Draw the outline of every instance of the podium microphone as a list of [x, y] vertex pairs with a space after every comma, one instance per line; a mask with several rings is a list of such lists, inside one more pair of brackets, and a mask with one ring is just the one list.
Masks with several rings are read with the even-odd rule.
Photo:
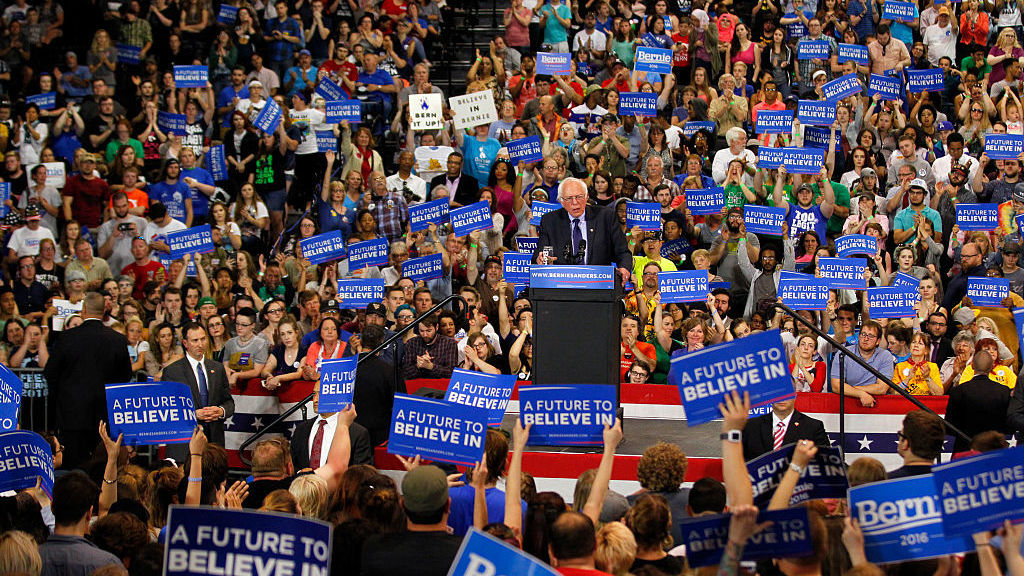
[[563, 256], [563, 262], [566, 264], [572, 264], [571, 247], [571, 243], [565, 245]]
[[575, 257], [575, 264], [585, 264], [586, 248], [587, 244], [585, 239], [581, 239], [579, 243], [578, 251]]

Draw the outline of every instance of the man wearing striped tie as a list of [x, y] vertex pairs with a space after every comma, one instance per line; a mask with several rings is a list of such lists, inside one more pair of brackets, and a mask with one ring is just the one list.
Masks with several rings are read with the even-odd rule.
[[743, 432], [743, 445], [744, 459], [748, 461], [786, 445], [805, 439], [813, 441], [817, 446], [826, 447], [831, 445], [822, 422], [795, 410], [795, 399], [774, 403], [769, 413], [750, 419]]

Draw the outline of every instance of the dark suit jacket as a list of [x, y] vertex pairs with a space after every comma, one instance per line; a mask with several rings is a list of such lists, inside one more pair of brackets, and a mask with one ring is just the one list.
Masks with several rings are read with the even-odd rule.
[[[1018, 445], [1024, 444], [1024, 386], [1015, 386], [1007, 409], [1006, 424], [1008, 431], [1015, 433], [1018, 441]], [[1018, 377], [1018, 382], [1020, 382], [1024, 372], [1023, 370]]]
[[395, 380], [393, 367], [378, 357], [364, 359], [365, 353], [361, 353], [354, 386], [353, 401], [358, 413], [356, 422], [369, 430], [371, 446], [379, 445], [388, 439], [390, 432], [392, 411], [394, 396], [397, 391], [404, 391], [404, 381], [400, 383]]
[[[473, 203], [478, 200], [478, 196], [479, 184], [476, 178], [463, 172], [460, 179], [457, 190], [449, 190], [449, 197], [455, 202], [465, 206]], [[447, 179], [447, 172], [434, 177], [431, 181], [428, 192], [428, 201], [431, 191], [437, 186], [442, 185], [446, 185]]]
[[[750, 419], [745, 427], [743, 434], [743, 443], [744, 459], [748, 461], [772, 451], [774, 447], [773, 422], [773, 417], [771, 413]], [[783, 446], [803, 439], [812, 440], [818, 447], [828, 447], [830, 443], [822, 422], [795, 410], [783, 438]]]
[[[235, 408], [225, 370], [222, 363], [214, 361], [205, 357], [203, 362], [206, 369], [208, 392], [208, 406], [218, 406], [225, 410], [224, 418], [232, 417]], [[192, 391], [193, 399], [196, 408], [206, 407], [202, 404], [195, 375], [187, 357], [173, 363], [164, 369], [162, 377], [164, 381], [171, 381], [184, 383], [188, 385]], [[224, 445], [224, 419], [203, 423], [204, 431], [209, 442]], [[187, 444], [168, 445], [167, 455], [179, 462], [178, 457], [187, 458]]]
[[[990, 379], [986, 373], [974, 377], [966, 382], [950, 389], [946, 413], [946, 420], [970, 437], [989, 430], [997, 430], [1001, 432], [1010, 432], [998, 416], [1006, 413], [1010, 404], [1011, 389]], [[970, 450], [970, 442], [954, 436], [954, 453]]]
[[[588, 255], [585, 264], [590, 265], [606, 265], [610, 264], [632, 271], [632, 259], [625, 236], [620, 227], [614, 210], [609, 207], [588, 206], [585, 210], [586, 227], [585, 234]], [[545, 214], [541, 219], [538, 244], [532, 259], [536, 262], [539, 252], [546, 246], [552, 246], [559, 263], [564, 263], [564, 255], [567, 247], [571, 250], [571, 217], [564, 207]]]
[[[312, 418], [301, 422], [294, 430], [290, 443], [291, 455], [295, 471], [310, 467], [309, 439], [313, 425], [317, 422], [318, 418]], [[373, 465], [374, 461], [369, 432], [366, 428], [358, 424], [353, 423], [349, 430], [351, 449], [349, 466], [361, 464]], [[324, 446], [322, 450], [329, 450], [330, 446]]]
[[940, 367], [944, 361], [954, 355], [954, 352], [952, 346], [952, 339], [944, 337], [939, 340], [937, 353], [937, 357], [931, 359]]

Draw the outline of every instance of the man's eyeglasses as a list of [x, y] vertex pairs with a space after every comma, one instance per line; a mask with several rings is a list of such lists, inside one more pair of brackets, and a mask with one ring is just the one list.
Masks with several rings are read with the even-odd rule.
[[282, 313], [286, 310], [283, 308], [276, 308], [274, 309], [270, 309], [266, 310], [267, 314]]
[[874, 334], [868, 333], [866, 333], [862, 331], [859, 336], [864, 339], [867, 340], [876, 340], [880, 337], [879, 336]]
[[250, 327], [254, 325], [254, 323], [241, 323], [236, 321], [236, 327]]
[[647, 377], [647, 374], [641, 371], [637, 371], [631, 370], [628, 374], [632, 377], [640, 378], [642, 379]]

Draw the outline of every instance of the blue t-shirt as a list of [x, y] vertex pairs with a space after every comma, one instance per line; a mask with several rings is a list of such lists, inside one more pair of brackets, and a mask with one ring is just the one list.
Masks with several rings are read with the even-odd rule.
[[351, 209], [347, 209], [343, 215], [334, 210], [329, 204], [325, 203], [322, 199], [318, 199], [319, 207], [319, 215], [320, 233], [325, 233], [340, 230], [344, 239], [347, 240], [351, 232], [349, 217], [355, 212]]
[[[240, 100], [249, 98], [250, 94], [247, 86], [243, 86], [241, 90], [236, 92], [233, 86], [229, 85], [224, 88], [217, 97], [216, 107], [220, 108], [229, 105], [234, 97]], [[229, 113], [224, 116], [222, 125], [226, 128], [230, 128], [230, 122], [233, 114]]]
[[179, 178], [178, 182], [174, 184], [169, 184], [164, 181], [157, 182], [149, 186], [148, 193], [150, 200], [158, 200], [166, 206], [168, 213], [172, 218], [186, 224], [186, 217], [185, 198], [191, 199], [191, 192], [188, 186]]
[[789, 226], [789, 234], [791, 238], [797, 237], [805, 231], [813, 231], [821, 238], [826, 238], [826, 227], [828, 219], [823, 216], [819, 205], [815, 204], [810, 208], [801, 208], [797, 203], [790, 203], [787, 217], [787, 221]]
[[[209, 197], [205, 194], [197, 189], [190, 188], [190, 196], [192, 200], [193, 214], [196, 216], [206, 216], [209, 212]], [[214, 186], [215, 183], [211, 173], [204, 168], [197, 167], [192, 169], [182, 169], [180, 178], [183, 182], [186, 177], [190, 177], [203, 184]]]
[[463, 141], [462, 151], [465, 159], [463, 167], [463, 172], [474, 177], [483, 185], [487, 182], [491, 168], [497, 157], [497, 153], [501, 148], [501, 144], [495, 138], [487, 138], [484, 142], [480, 142], [476, 137], [466, 137]]
[[[914, 209], [908, 206], [897, 213], [894, 219], [893, 226], [893, 230], [909, 230], [915, 228], [914, 217], [917, 213]], [[942, 224], [940, 214], [935, 210], [925, 205], [920, 213], [932, 223], [935, 232], [942, 233]], [[907, 239], [903, 242], [913, 242], [916, 238], [916, 232]]]
[[[865, 358], [858, 345], [850, 349], [869, 365], [885, 376], [891, 379], [894, 374], [895, 358], [889, 351], [881, 348], [876, 348], [870, 358]], [[844, 375], [848, 384], [856, 387], [872, 385], [876, 382], [877, 378], [854, 361], [849, 358], [843, 357]], [[830, 377], [839, 379], [839, 363], [834, 354], [831, 366]]]
[[[363, 72], [358, 75], [358, 81], [364, 85], [375, 84], [383, 86], [389, 85], [393, 85], [394, 81], [391, 75], [386, 71], [378, 67], [374, 73], [370, 74]], [[382, 97], [388, 97], [388, 94], [381, 91], [369, 92]]]
[[[450, 512], [448, 518], [448, 524], [452, 529], [454, 536], [464, 536], [473, 525], [473, 510], [475, 490], [471, 485], [449, 488], [449, 496], [451, 500]], [[496, 487], [492, 487], [485, 490], [485, 497], [489, 522], [504, 522], [506, 493]], [[526, 504], [524, 500], [522, 507], [525, 522]]]
[[286, 82], [290, 77], [292, 71], [296, 73], [296, 78], [288, 95], [290, 97], [296, 93], [305, 90], [308, 85], [306, 78], [316, 79], [318, 70], [316, 66], [311, 66], [310, 70], [304, 76], [301, 68], [297, 66], [292, 66], [285, 73], [285, 77], [281, 79], [282, 84]]

